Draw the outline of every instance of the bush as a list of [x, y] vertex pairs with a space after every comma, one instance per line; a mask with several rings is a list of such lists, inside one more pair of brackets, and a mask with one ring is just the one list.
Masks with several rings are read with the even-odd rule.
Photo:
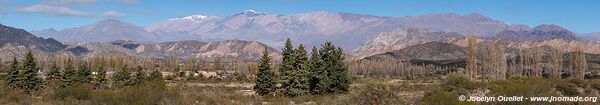
[[567, 79], [568, 82], [574, 84], [579, 87], [586, 87], [587, 84], [586, 84], [585, 80], [577, 78], [571, 78]]
[[60, 100], [64, 100], [68, 98], [71, 98], [79, 100], [87, 100], [89, 99], [92, 92], [92, 87], [88, 85], [76, 85], [72, 86], [63, 88], [60, 88], [55, 91], [52, 96], [52, 99]]
[[440, 86], [442, 90], [449, 92], [454, 92], [459, 94], [460, 95], [467, 95], [469, 92], [478, 88], [480, 88], [480, 84], [477, 83], [472, 81], [469, 79], [463, 76], [457, 75], [449, 75], [446, 79], [442, 81], [441, 86]]
[[[125, 104], [145, 105], [152, 104], [152, 105], [161, 103], [162, 102], [170, 102], [169, 104], [177, 104], [180, 97], [177, 93], [178, 92], [173, 92], [168, 89], [165, 85], [165, 81], [148, 81], [148, 82], [141, 86], [137, 87], [129, 87], [118, 93], [118, 94], [122, 95], [121, 98]], [[176, 102], [174, 103], [170, 103], [172, 102]]]
[[560, 83], [555, 86], [556, 90], [560, 92], [562, 95], [567, 96], [575, 96], [580, 95], [580, 93], [577, 88], [577, 85], [572, 83]]
[[526, 77], [522, 78], [513, 78], [508, 80], [498, 81], [494, 83], [490, 89], [492, 91], [487, 95], [494, 96], [547, 96], [556, 95], [556, 93], [554, 92], [550, 83], [542, 78], [536, 77]]
[[30, 103], [33, 99], [30, 96], [26, 94], [23, 90], [14, 88], [6, 87], [5, 86], [1, 81], [0, 84], [0, 104], [18, 104], [32, 104]]
[[600, 91], [600, 81], [594, 81], [590, 82], [590, 87], [599, 91]]
[[356, 89], [357, 93], [352, 94], [348, 101], [344, 101], [350, 103], [348, 104], [369, 105], [386, 105], [397, 104], [408, 103], [404, 100], [400, 97], [396, 95], [396, 93], [391, 90], [389, 85], [385, 85], [388, 83], [382, 83], [374, 81], [371, 81], [362, 88], [360, 88]]

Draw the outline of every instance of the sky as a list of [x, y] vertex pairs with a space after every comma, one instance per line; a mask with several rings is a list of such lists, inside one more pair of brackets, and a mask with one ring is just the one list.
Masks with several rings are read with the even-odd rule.
[[196, 14], [226, 16], [250, 9], [262, 12], [276, 14], [286, 14], [301, 13], [317, 11], [342, 12], [360, 14], [395, 17], [408, 16], [415, 16], [439, 13], [454, 13], [462, 15], [473, 13], [478, 13], [509, 24], [524, 24], [533, 27], [542, 24], [556, 24], [575, 32], [583, 33], [600, 32], [600, 0], [595, 0], [0, 0], [0, 24], [31, 30], [39, 30], [53, 28], [60, 30], [66, 28], [82, 26], [106, 19], [115, 19], [141, 26], [146, 26], [156, 22], [172, 18], [183, 17]]

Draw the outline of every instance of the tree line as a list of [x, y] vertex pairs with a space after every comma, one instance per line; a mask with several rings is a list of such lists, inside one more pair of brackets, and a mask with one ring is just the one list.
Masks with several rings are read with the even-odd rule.
[[578, 43], [574, 45], [570, 46], [571, 50], [564, 54], [559, 49], [546, 46], [546, 50], [536, 43], [532, 43], [532, 47], [529, 49], [517, 49], [513, 50], [512, 54], [506, 55], [506, 46], [494, 41], [487, 43], [478, 43], [476, 39], [472, 37], [467, 37], [467, 59], [466, 74], [473, 79], [481, 78], [494, 79], [505, 79], [512, 76], [520, 76], [539, 77], [556, 78], [573, 77], [581, 79], [586, 78], [586, 73], [589, 69], [587, 63], [586, 54]]
[[68, 87], [78, 85], [92, 85], [96, 88], [108, 89], [112, 87], [116, 88], [128, 86], [137, 86], [142, 84], [146, 81], [157, 80], [162, 80], [162, 75], [157, 69], [148, 75], [140, 65], [134, 70], [130, 70], [129, 66], [123, 65], [121, 70], [116, 72], [111, 78], [107, 78], [107, 72], [103, 66], [99, 66], [95, 68], [91, 67], [89, 63], [85, 62], [80, 62], [76, 68], [72, 58], [67, 59], [64, 67], [59, 67], [56, 62], [52, 63], [47, 74], [46, 75], [42, 75], [32, 51], [28, 51], [20, 62], [15, 56], [10, 65], [8, 72], [3, 79], [6, 86], [13, 88], [22, 90], [29, 94], [38, 90], [48, 83], [58, 84], [61, 87]]
[[302, 44], [298, 45], [298, 47], [294, 48], [289, 38], [285, 41], [285, 46], [282, 51], [282, 60], [280, 64], [279, 63], [278, 76], [271, 67], [271, 58], [268, 54], [267, 47], [264, 52], [259, 63], [259, 69], [256, 76], [254, 89], [258, 95], [262, 95], [263, 96], [280, 92], [289, 97], [294, 97], [311, 94], [315, 95], [319, 95], [333, 93], [345, 93], [349, 91], [349, 86], [351, 82], [348, 76], [348, 67], [344, 60], [344, 55], [343, 51], [340, 47], [336, 47], [333, 43], [329, 42], [322, 44], [320, 50], [313, 46], [310, 57]]

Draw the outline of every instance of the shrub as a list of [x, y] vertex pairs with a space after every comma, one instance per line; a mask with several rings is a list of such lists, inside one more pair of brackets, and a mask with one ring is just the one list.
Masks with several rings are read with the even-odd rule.
[[0, 84], [0, 104], [9, 104], [13, 103], [26, 104], [29, 102], [31, 102], [32, 98], [26, 94], [23, 90], [15, 88], [5, 87], [5, 85], [4, 84]]
[[554, 92], [550, 83], [542, 78], [536, 77], [526, 77], [522, 78], [513, 78], [508, 80], [498, 81], [494, 83], [490, 89], [492, 91], [487, 95], [496, 96], [549, 96], [557, 94]]
[[385, 105], [398, 104], [407, 103], [405, 99], [404, 101], [400, 96], [395, 95], [397, 94], [391, 90], [389, 85], [385, 85], [388, 83], [382, 83], [374, 81], [371, 81], [362, 88], [357, 88], [359, 89], [355, 90], [359, 92], [352, 94], [352, 95], [347, 102], [349, 102], [349, 104], [368, 105]]
[[568, 82], [574, 84], [579, 87], [586, 87], [587, 84], [586, 84], [585, 80], [578, 78], [571, 78], [567, 79]]
[[600, 81], [592, 81], [594, 82], [590, 82], [590, 87], [599, 91], [600, 91]]
[[580, 95], [580, 93], [577, 88], [577, 85], [572, 83], [560, 83], [556, 85], [555, 88], [558, 91], [563, 95], [566, 96], [575, 96]]
[[[148, 81], [148, 82], [141, 86], [137, 87], [130, 87], [125, 89], [118, 93], [118, 94], [122, 95], [121, 98], [122, 99], [124, 104], [146, 105], [151, 104], [158, 104], [161, 102], [178, 102], [173, 100], [178, 100], [180, 96], [175, 92], [170, 91], [165, 85], [165, 82], [161, 81]], [[172, 104], [178, 104], [176, 103], [169, 103]]]
[[60, 100], [64, 100], [68, 98], [71, 98], [79, 100], [87, 100], [89, 99], [92, 92], [92, 87], [88, 85], [79, 84], [81, 85], [76, 85], [63, 88], [57, 89], [52, 96], [52, 99]]
[[480, 87], [478, 83], [474, 82], [467, 78], [463, 76], [457, 75], [449, 75], [446, 79], [442, 81], [441, 86], [440, 86], [442, 90], [449, 92], [453, 92], [457, 93], [461, 95], [465, 95], [469, 93], [471, 91], [476, 89]]

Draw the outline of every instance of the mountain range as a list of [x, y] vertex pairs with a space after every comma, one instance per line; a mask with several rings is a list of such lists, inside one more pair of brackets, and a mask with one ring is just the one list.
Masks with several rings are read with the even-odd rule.
[[600, 42], [592, 40], [597, 37], [599, 33], [589, 33], [583, 34], [570, 31], [557, 25], [544, 24], [531, 28], [525, 25], [515, 24], [509, 24], [475, 13], [465, 15], [451, 14], [432, 14], [417, 16], [391, 17], [321, 11], [281, 15], [248, 10], [227, 16], [195, 15], [165, 20], [143, 27], [112, 19], [102, 20], [92, 24], [78, 27], [64, 29], [59, 31], [52, 29], [31, 32], [39, 36], [47, 38], [53, 38], [66, 43], [74, 43], [65, 49], [77, 55], [85, 56], [91, 54], [107, 54], [119, 52], [131, 55], [161, 57], [174, 56], [204, 58], [209, 58], [217, 56], [224, 57], [232, 57], [238, 59], [254, 59], [261, 50], [256, 49], [266, 47], [273, 51], [273, 56], [281, 48], [285, 39], [290, 38], [297, 44], [303, 44], [307, 46], [318, 46], [325, 41], [331, 41], [340, 46], [355, 60], [366, 58], [374, 55], [387, 53], [403, 49], [412, 46], [433, 42], [438, 42], [452, 44], [463, 47], [466, 45], [465, 35], [477, 38], [478, 42], [495, 42], [505, 44], [508, 48], [525, 49], [537, 46], [548, 46], [559, 48], [564, 51], [568, 51], [570, 46], [579, 45], [590, 47], [583, 50], [589, 53], [596, 54], [600, 53]]
[[[309, 46], [317, 46], [325, 41], [331, 41], [339, 45], [344, 49], [349, 51], [357, 47], [366, 40], [374, 36], [376, 33], [390, 31], [400, 28], [421, 28], [433, 31], [456, 32], [465, 35], [471, 33], [483, 37], [493, 37], [498, 33], [507, 30], [513, 31], [530, 30], [529, 26], [517, 24], [509, 24], [475, 13], [466, 15], [450, 14], [431, 14], [420, 16], [391, 17], [321, 11], [302, 13], [289, 14], [285, 15], [260, 12], [252, 10], [247, 10], [228, 16], [194, 15], [178, 18], [169, 19], [152, 24], [145, 27], [141, 27], [114, 20], [103, 20], [89, 25], [78, 27], [65, 29], [60, 31], [31, 31], [36, 35], [48, 38], [51, 37], [64, 42], [83, 42], [106, 41], [116, 39], [126, 39], [144, 42], [149, 41], [158, 42], [184, 40], [217, 41], [238, 39], [259, 41], [276, 48], [281, 48], [283, 42], [286, 38], [290, 38], [296, 42], [302, 44]], [[88, 36], [86, 37], [76, 37], [78, 36]]]
[[51, 38], [46, 39], [35, 36], [24, 30], [0, 24], [0, 46], [13, 45], [20, 45], [25, 46], [29, 48], [43, 51], [54, 52], [59, 51], [67, 47], [60, 42], [59, 42]]

